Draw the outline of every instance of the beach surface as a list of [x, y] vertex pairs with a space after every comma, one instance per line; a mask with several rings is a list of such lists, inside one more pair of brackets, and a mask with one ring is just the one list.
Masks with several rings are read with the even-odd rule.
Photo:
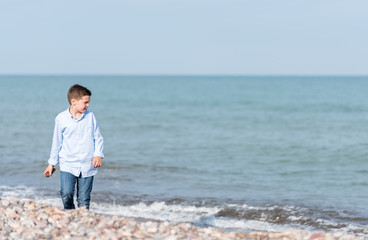
[[63, 210], [56, 206], [53, 206], [44, 202], [36, 202], [28, 199], [6, 198], [0, 200], [0, 238], [3, 239], [164, 239], [168, 240], [183, 239], [306, 239], [310, 240], [319, 239], [338, 239], [342, 240], [355, 239], [364, 239], [366, 238], [337, 232], [329, 233], [298, 231], [293, 230], [282, 232], [255, 232], [249, 233], [227, 232], [211, 227], [198, 227], [190, 223], [171, 224], [165, 221], [154, 221], [97, 214], [82, 208], [75, 210]]

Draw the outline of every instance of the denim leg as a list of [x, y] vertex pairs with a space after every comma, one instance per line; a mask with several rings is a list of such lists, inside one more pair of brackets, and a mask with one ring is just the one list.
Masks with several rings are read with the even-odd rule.
[[75, 209], [74, 202], [74, 192], [76, 180], [76, 178], [73, 174], [66, 172], [61, 171], [60, 173], [61, 179], [61, 190], [60, 192], [62, 200], [64, 207], [64, 209]]
[[80, 175], [77, 179], [77, 197], [78, 207], [82, 207], [83, 206], [89, 209], [90, 204], [91, 194], [93, 183], [94, 176], [84, 178], [81, 176]]

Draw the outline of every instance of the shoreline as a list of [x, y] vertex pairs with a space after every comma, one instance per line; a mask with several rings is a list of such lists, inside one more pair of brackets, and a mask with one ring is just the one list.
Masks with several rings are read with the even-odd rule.
[[339, 232], [330, 233], [299, 231], [293, 230], [281, 232], [254, 232], [250, 233], [228, 232], [212, 227], [199, 227], [189, 223], [183, 223], [175, 224], [164, 221], [148, 220], [114, 216], [99, 214], [85, 209], [69, 210], [63, 210], [56, 206], [51, 205], [44, 202], [37, 202], [27, 199], [5, 198], [0, 198], [0, 238], [3, 239], [161, 239], [171, 240], [182, 239], [292, 239], [301, 240], [334, 239], [348, 240], [353, 239], [362, 240], [367, 238]]

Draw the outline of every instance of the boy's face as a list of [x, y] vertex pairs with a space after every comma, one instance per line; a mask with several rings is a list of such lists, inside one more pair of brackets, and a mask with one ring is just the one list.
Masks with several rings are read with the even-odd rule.
[[78, 99], [79, 100], [73, 98], [71, 99], [71, 103], [73, 107], [77, 112], [82, 113], [86, 113], [84, 112], [88, 109], [90, 100], [90, 96], [86, 95], [88, 96], [83, 96], [82, 98]]

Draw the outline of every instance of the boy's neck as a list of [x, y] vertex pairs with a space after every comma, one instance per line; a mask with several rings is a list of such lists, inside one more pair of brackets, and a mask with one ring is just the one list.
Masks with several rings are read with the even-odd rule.
[[78, 111], [72, 106], [70, 106], [69, 111], [72, 116], [77, 119], [80, 119], [83, 114], [83, 113]]

